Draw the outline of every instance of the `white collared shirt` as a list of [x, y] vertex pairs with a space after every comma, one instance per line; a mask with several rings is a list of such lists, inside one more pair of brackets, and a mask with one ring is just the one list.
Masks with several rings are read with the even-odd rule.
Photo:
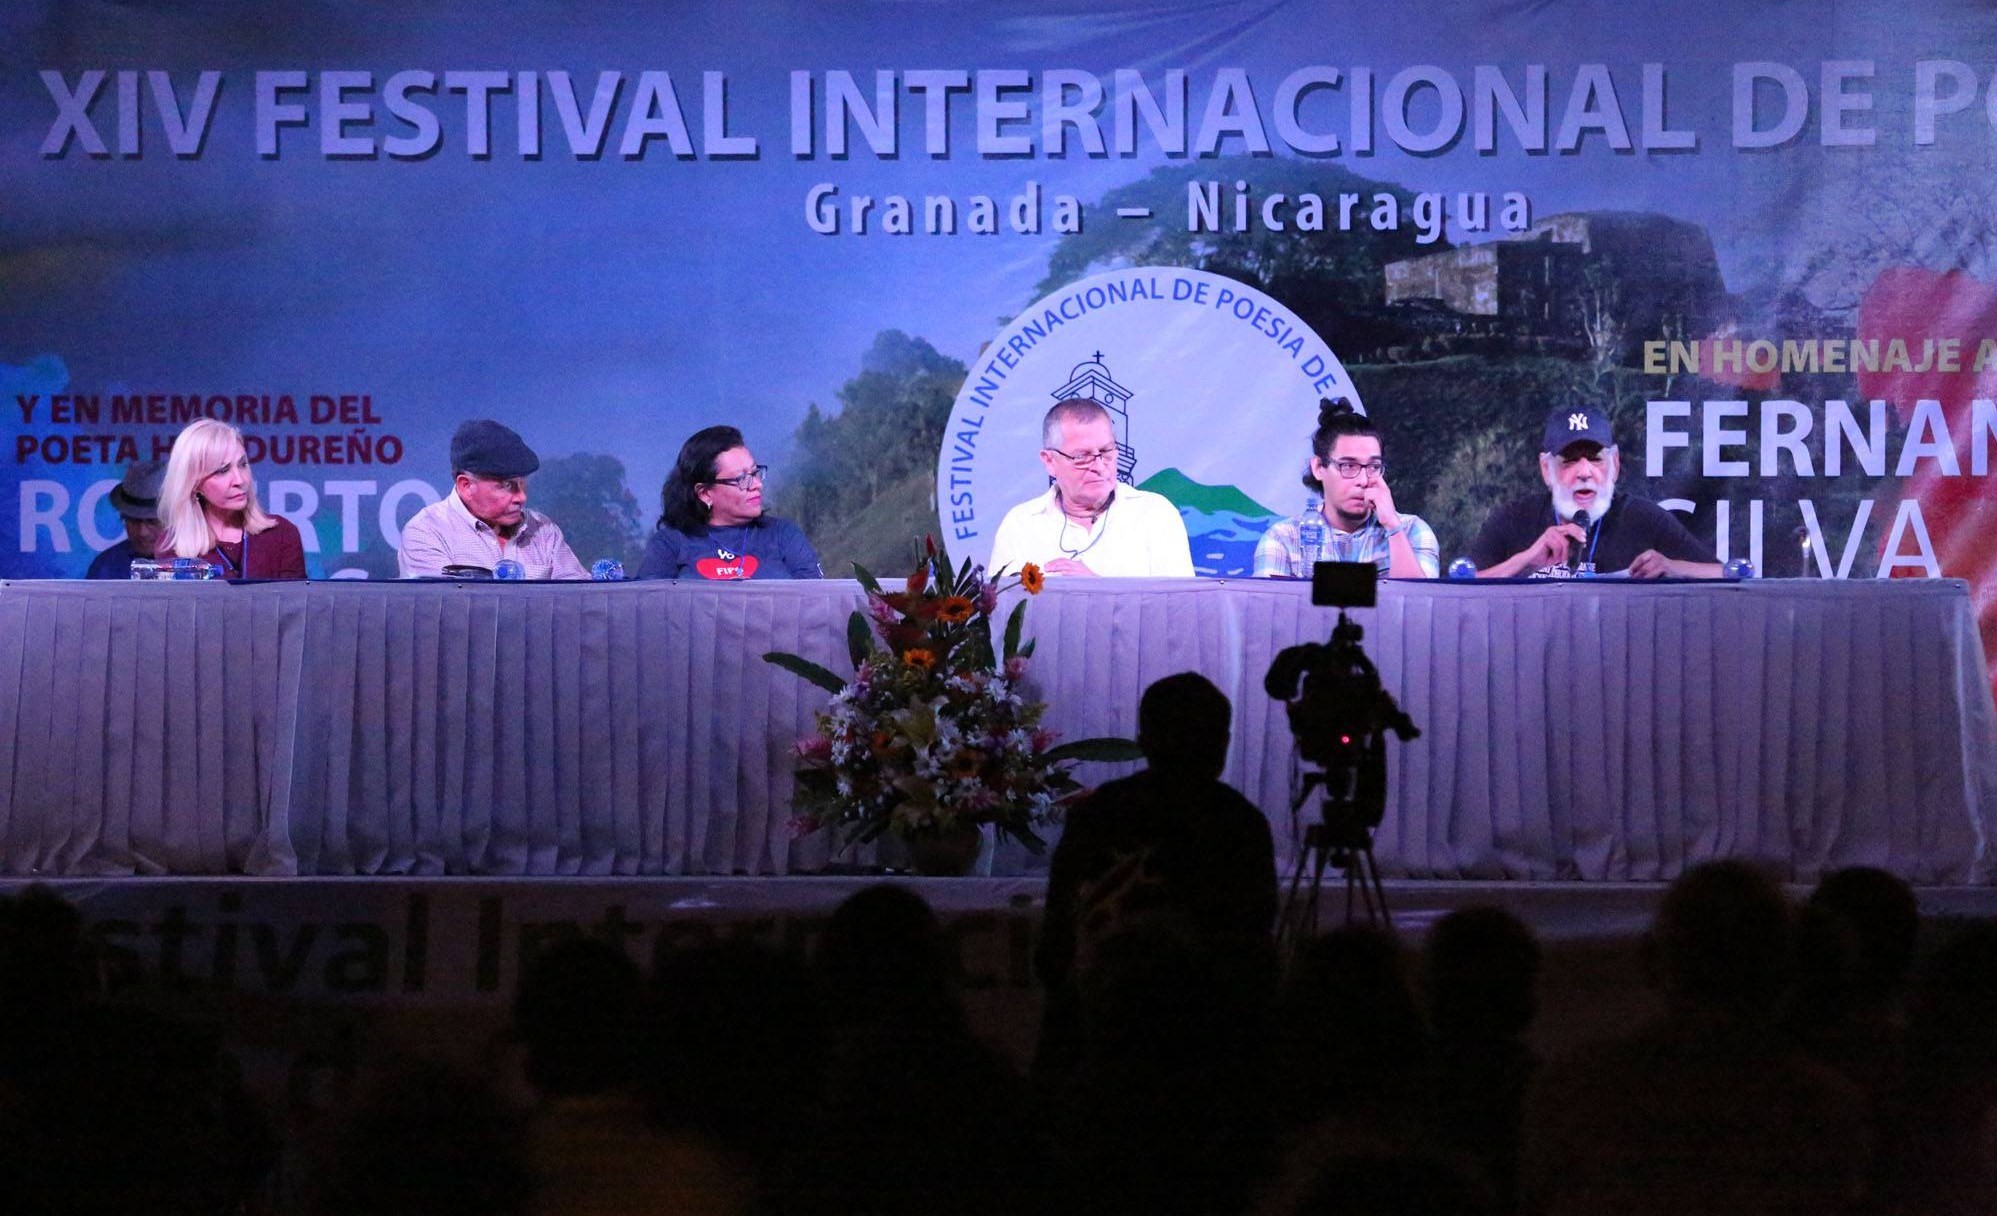
[[1088, 528], [1067, 518], [1057, 502], [1055, 488], [1010, 510], [997, 529], [989, 569], [1016, 572], [1027, 561], [1045, 567], [1048, 562], [1064, 558], [1079, 560], [1098, 575], [1114, 577], [1190, 577], [1194, 575], [1187, 532], [1179, 508], [1162, 495], [1121, 484], [1108, 508]]
[[397, 565], [402, 578], [442, 576], [445, 565], [470, 565], [492, 570], [502, 558], [521, 562], [527, 579], [587, 580], [590, 576], [567, 545], [558, 526], [546, 516], [527, 508], [512, 537], [501, 536], [492, 526], [472, 515], [453, 490], [447, 497], [420, 510], [403, 529]]

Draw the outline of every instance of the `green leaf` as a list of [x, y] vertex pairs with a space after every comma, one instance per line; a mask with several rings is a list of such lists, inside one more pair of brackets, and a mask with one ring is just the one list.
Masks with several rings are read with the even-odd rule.
[[856, 670], [860, 665], [874, 654], [874, 642], [869, 621], [865, 613], [856, 610], [849, 618], [847, 630], [847, 643], [851, 660]]
[[1034, 653], [1037, 647], [1037, 639], [1029, 639], [1021, 646], [1017, 652], [1018, 657], [1025, 658], [1030, 658]]
[[967, 630], [961, 645], [964, 665], [982, 670], [991, 670], [995, 667], [988, 625], [982, 618], [977, 618]]
[[877, 595], [883, 592], [877, 579], [863, 566], [859, 562], [854, 562], [853, 567], [855, 578], [868, 593]]
[[1008, 659], [1027, 653], [1020, 650], [1020, 642], [1027, 603], [1023, 599], [1014, 606], [1008, 617], [1003, 636], [1003, 656]]
[[1050, 762], [1071, 761], [1125, 762], [1143, 759], [1143, 752], [1134, 740], [1112, 737], [1099, 737], [1068, 742], [1049, 749], [1043, 756]]
[[764, 661], [792, 672], [811, 683], [832, 693], [839, 693], [845, 686], [845, 681], [827, 668], [794, 654], [779, 652], [768, 652], [762, 656]]

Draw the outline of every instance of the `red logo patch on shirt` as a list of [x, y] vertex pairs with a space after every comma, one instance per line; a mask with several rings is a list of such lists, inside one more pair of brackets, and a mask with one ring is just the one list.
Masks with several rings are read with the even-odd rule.
[[752, 554], [739, 557], [730, 556], [726, 559], [715, 557], [707, 557], [696, 560], [695, 568], [702, 577], [712, 580], [742, 580], [752, 578], [759, 565], [758, 559]]

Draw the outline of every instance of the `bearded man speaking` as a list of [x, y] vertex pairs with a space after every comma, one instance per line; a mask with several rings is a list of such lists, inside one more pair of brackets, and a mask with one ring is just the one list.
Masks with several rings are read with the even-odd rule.
[[1712, 552], [1698, 541], [1672, 513], [1648, 501], [1615, 493], [1621, 464], [1606, 413], [1595, 407], [1562, 407], [1548, 416], [1538, 466], [1548, 492], [1497, 508], [1487, 518], [1469, 552], [1480, 577], [1558, 577], [1625, 572], [1632, 578], [1719, 578], [1724, 571]]

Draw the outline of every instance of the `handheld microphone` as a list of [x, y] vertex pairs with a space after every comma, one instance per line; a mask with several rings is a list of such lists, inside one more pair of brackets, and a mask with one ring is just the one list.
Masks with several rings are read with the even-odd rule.
[[[1590, 522], [1586, 509], [1577, 509], [1568, 522], [1583, 529], [1584, 534], [1590, 529]], [[1566, 568], [1570, 571], [1577, 571], [1582, 546], [1578, 544], [1571, 544], [1566, 562]]]

